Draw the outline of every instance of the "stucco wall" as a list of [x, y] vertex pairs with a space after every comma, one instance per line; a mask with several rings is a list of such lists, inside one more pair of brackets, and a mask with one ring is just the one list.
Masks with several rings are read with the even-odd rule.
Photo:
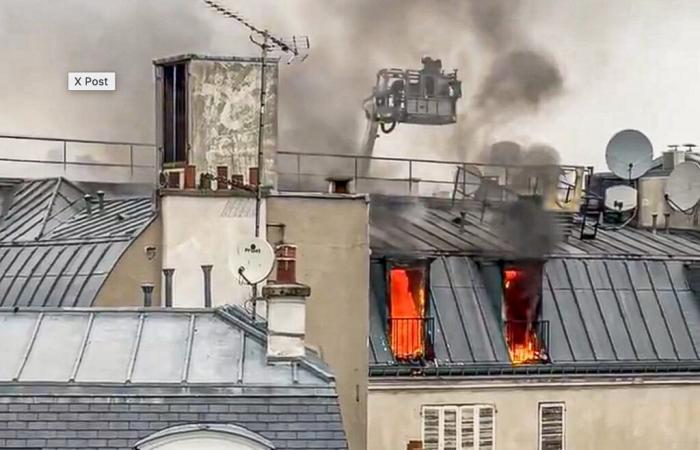
[[670, 225], [672, 228], [691, 229], [700, 229], [700, 227], [695, 223], [696, 219], [693, 215], [688, 215], [673, 209], [666, 201], [664, 197], [664, 191], [667, 178], [665, 175], [661, 177], [644, 177], [639, 180], [639, 210], [638, 219], [641, 226], [646, 227], [652, 227], [652, 214], [657, 214], [657, 228], [663, 229], [665, 222], [664, 213], [670, 212]]
[[[336, 377], [343, 419], [351, 450], [364, 450], [366, 443], [366, 409], [368, 308], [369, 274], [368, 205], [364, 197], [274, 197], [268, 198], [268, 222], [286, 224], [285, 240], [298, 246], [297, 280], [311, 286], [311, 296], [307, 303], [307, 342], [320, 348], [323, 357], [332, 367]], [[270, 240], [275, 240], [272, 227], [269, 231]]]
[[[154, 303], [157, 304], [160, 297], [162, 251], [161, 240], [162, 227], [160, 218], [156, 218], [127, 249], [116, 264], [95, 298], [94, 306], [143, 306], [143, 296], [141, 288], [142, 283], [152, 283], [155, 287], [153, 295]], [[145, 250], [149, 246], [155, 247], [156, 252], [150, 259]]]
[[[189, 131], [190, 160], [196, 167], [197, 173], [207, 172], [216, 173], [216, 167], [220, 165], [228, 165], [230, 174], [243, 174], [247, 181], [249, 167], [257, 167], [260, 85], [261, 64], [257, 62], [194, 60], [189, 65], [190, 126]], [[263, 145], [265, 160], [265, 175], [263, 182], [269, 185], [274, 183], [272, 170], [277, 146], [277, 87], [278, 69], [276, 63], [270, 63], [266, 66], [266, 101], [264, 118]]]
[[[163, 267], [175, 269], [173, 283], [173, 307], [202, 307], [204, 303], [203, 277], [201, 265], [212, 264], [212, 302], [214, 306], [224, 304], [242, 304], [251, 298], [251, 287], [241, 283], [232, 271], [238, 245], [243, 239], [254, 237], [255, 199], [250, 197], [231, 196], [212, 193], [202, 194], [195, 193], [167, 194], [162, 198], [161, 213], [163, 224]], [[265, 210], [264, 203], [261, 208], [261, 223], [264, 224]], [[261, 237], [265, 236], [264, 225], [261, 229]]]
[[700, 411], [700, 380], [695, 380], [694, 384], [667, 384], [641, 385], [637, 379], [636, 384], [610, 384], [594, 386], [529, 386], [524, 383], [498, 388], [461, 387], [452, 389], [412, 390], [375, 390], [375, 385], [371, 388], [368, 401], [368, 450], [404, 450], [409, 440], [421, 440], [421, 406], [426, 405], [449, 405], [482, 403], [496, 405], [496, 449], [538, 450], [538, 406], [540, 402], [566, 402], [566, 450], [597, 450], [608, 449], [663, 450], [700, 448], [700, 430], [695, 423]]

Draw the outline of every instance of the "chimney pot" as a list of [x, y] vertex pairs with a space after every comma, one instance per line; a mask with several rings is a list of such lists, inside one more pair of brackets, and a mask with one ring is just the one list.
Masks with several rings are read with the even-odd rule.
[[172, 307], [172, 303], [173, 299], [172, 289], [173, 277], [175, 269], [167, 268], [163, 270], [165, 281], [165, 307], [168, 308]]
[[281, 244], [276, 247], [276, 260], [277, 264], [276, 283], [287, 283], [291, 284], [296, 283], [296, 269], [297, 247], [291, 244]]
[[653, 215], [652, 213], [652, 230], [653, 234], [656, 234], [657, 232], [657, 222], [658, 214], [654, 213]]
[[301, 358], [305, 355], [305, 307], [306, 301], [312, 291], [309, 286], [296, 283], [288, 284], [268, 284], [262, 288], [263, 297], [267, 300], [268, 331], [267, 352], [268, 362], [291, 361]]
[[98, 203], [99, 211], [103, 211], [104, 209], [104, 202], [105, 192], [101, 190], [97, 190], [96, 194], [98, 198]]
[[668, 212], [664, 213], [664, 228], [666, 233], [669, 233], [670, 225], [670, 214], [671, 213]]
[[83, 198], [84, 198], [86, 210], [87, 214], [90, 215], [92, 214], [92, 196], [89, 194], [85, 194]]
[[196, 189], [196, 166], [192, 165], [187, 165], [184, 170], [184, 189]]
[[259, 172], [257, 167], [250, 167], [249, 169], [248, 184], [251, 186], [258, 186], [259, 180]]
[[213, 266], [211, 265], [202, 265], [201, 267], [203, 272], [204, 290], [204, 308], [212, 308], [211, 278], [211, 274]]
[[143, 283], [141, 287], [143, 294], [144, 306], [147, 307], [151, 307], [152, 305], [152, 296], [154, 289], [154, 285], [150, 283]]

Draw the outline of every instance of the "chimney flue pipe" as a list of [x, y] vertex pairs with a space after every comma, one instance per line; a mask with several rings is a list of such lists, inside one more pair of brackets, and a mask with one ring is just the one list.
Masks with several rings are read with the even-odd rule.
[[201, 267], [203, 272], [204, 288], [204, 304], [205, 308], [212, 308], [211, 287], [211, 273], [213, 266], [211, 265], [202, 265]]
[[92, 208], [91, 210], [92, 204], [92, 196], [89, 194], [85, 194], [83, 198], [84, 198], [87, 215], [91, 215], [92, 213]]
[[165, 308], [172, 308], [173, 297], [172, 290], [173, 277], [175, 269], [169, 268], [167, 269], [163, 269], [163, 271], [165, 282]]
[[143, 294], [144, 306], [147, 307], [151, 307], [152, 305], [152, 296], [154, 289], [154, 285], [150, 283], [143, 283], [141, 287]]
[[98, 207], [99, 211], [103, 211], [104, 207], [104, 202], [105, 192], [101, 190], [100, 190], [96, 192], [96, 194], [98, 198]]
[[652, 230], [653, 234], [656, 234], [657, 232], [657, 222], [658, 214], [654, 213], [656, 214], [652, 214]]
[[665, 233], [669, 233], [670, 225], [670, 213], [666, 212], [665, 214], [664, 212], [664, 225]]

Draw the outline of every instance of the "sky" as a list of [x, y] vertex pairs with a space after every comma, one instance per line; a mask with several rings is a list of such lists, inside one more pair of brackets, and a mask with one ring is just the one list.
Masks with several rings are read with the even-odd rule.
[[[0, 133], [75, 138], [154, 142], [153, 58], [183, 53], [255, 56], [245, 29], [207, 9], [200, 0], [0, 0]], [[700, 2], [694, 0], [579, 0], [522, 0], [516, 15], [508, 16], [530, 45], [555, 61], [563, 77], [562, 93], [491, 129], [490, 140], [513, 139], [525, 144], [546, 144], [558, 149], [562, 162], [605, 168], [605, 144], [616, 131], [637, 127], [650, 137], [657, 155], [670, 144], [700, 143], [700, 89], [696, 88], [700, 77]], [[281, 35], [307, 34], [313, 44], [308, 60], [301, 65], [281, 66], [280, 147], [286, 150], [348, 151], [360, 141], [363, 116], [361, 106], [363, 92], [369, 95], [374, 73], [382, 67], [419, 67], [419, 54], [441, 57], [446, 68], [458, 68], [466, 93], [460, 104], [461, 120], [470, 120], [473, 96], [497, 54], [478, 41], [472, 21], [450, 19], [435, 1], [423, 0], [422, 11], [406, 18], [391, 0], [220, 0], [252, 21]], [[400, 126], [395, 132], [378, 140], [376, 152], [383, 155], [437, 158], [455, 154], [453, 128]], [[117, 71], [117, 92], [67, 92], [66, 81], [68, 71]], [[299, 141], [300, 129], [306, 135], [324, 135], [323, 140]], [[466, 149], [467, 160], [476, 152]]]

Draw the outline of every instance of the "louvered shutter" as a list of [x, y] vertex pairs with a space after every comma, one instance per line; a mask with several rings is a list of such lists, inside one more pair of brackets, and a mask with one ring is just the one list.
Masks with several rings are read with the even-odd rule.
[[435, 407], [425, 407], [423, 410], [423, 423], [422, 432], [423, 450], [439, 450], [440, 413], [440, 409]]
[[462, 450], [475, 450], [475, 421], [474, 406], [469, 406], [460, 408], [461, 415], [460, 422], [461, 440], [461, 446]]
[[540, 439], [540, 450], [564, 450], [564, 404], [540, 404], [540, 415], [539, 419], [540, 425], [540, 429], [539, 433]]
[[489, 406], [480, 406], [478, 409], [478, 444], [479, 442], [478, 450], [494, 450], [494, 430], [495, 426], [494, 413], [494, 408]]
[[454, 408], [445, 408], [443, 411], [442, 442], [442, 450], [457, 450], [457, 407]]

